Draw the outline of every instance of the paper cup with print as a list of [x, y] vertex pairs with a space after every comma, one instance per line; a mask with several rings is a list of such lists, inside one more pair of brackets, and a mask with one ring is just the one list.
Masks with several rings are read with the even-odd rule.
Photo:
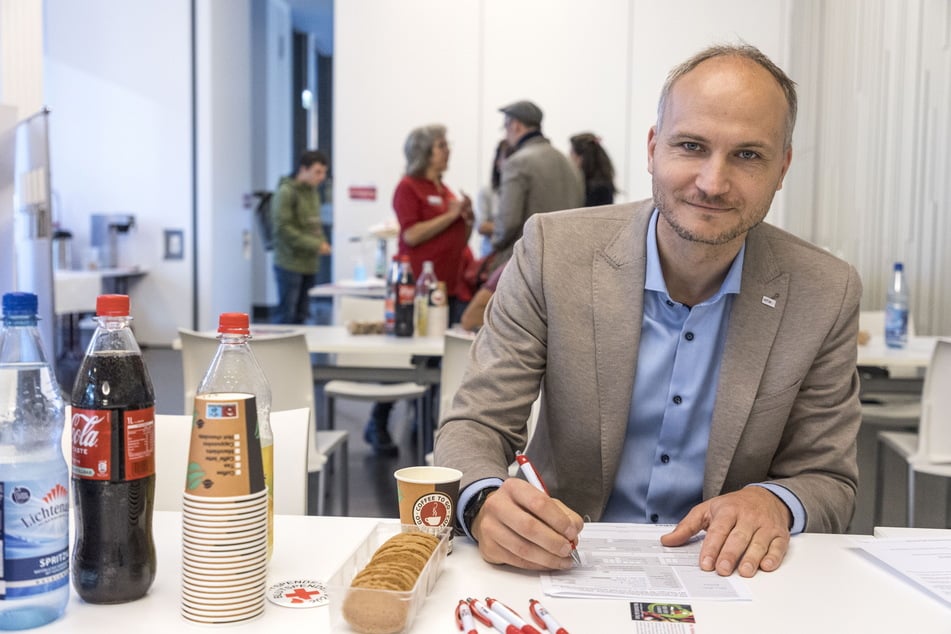
[[265, 487], [262, 452], [257, 426], [257, 410], [253, 395], [234, 393], [219, 393], [196, 396], [185, 486], [185, 494], [206, 498], [232, 498], [251, 495], [263, 491]]
[[458, 502], [459, 486], [462, 472], [452, 468], [433, 466], [414, 466], [397, 470], [394, 474], [397, 484], [400, 520], [402, 524], [413, 525], [437, 534], [446, 529], [450, 530], [450, 553], [451, 551], [451, 532], [455, 522], [456, 507]]

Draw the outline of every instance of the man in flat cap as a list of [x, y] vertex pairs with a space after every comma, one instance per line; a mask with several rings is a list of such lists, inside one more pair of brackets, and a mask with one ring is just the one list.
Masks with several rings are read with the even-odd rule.
[[500, 190], [500, 201], [492, 239], [492, 246], [495, 253], [493, 268], [500, 266], [510, 258], [514, 243], [521, 237], [523, 224], [534, 213], [576, 208], [583, 206], [584, 192], [583, 179], [577, 168], [542, 135], [541, 126], [543, 114], [540, 108], [530, 101], [518, 101], [499, 109], [505, 115], [504, 126], [507, 141], [512, 149], [502, 168]]

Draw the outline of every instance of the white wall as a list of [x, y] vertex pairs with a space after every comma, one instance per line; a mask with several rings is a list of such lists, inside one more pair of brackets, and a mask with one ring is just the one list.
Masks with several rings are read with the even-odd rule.
[[[128, 212], [136, 215], [137, 227], [121, 242], [120, 265], [139, 264], [149, 273], [130, 288], [137, 335], [141, 343], [169, 343], [177, 325], [190, 325], [192, 312], [192, 218], [190, 1], [147, 2], [46, 0], [45, 11], [45, 102], [50, 108], [51, 177], [56, 213], [63, 227], [74, 232], [74, 253], [78, 259], [89, 245], [90, 213]], [[185, 230], [186, 257], [182, 260], [163, 260], [164, 228]]]
[[244, 196], [252, 187], [251, 43], [250, 0], [205, 0], [196, 4], [197, 142], [198, 327], [202, 329], [215, 328], [220, 312], [249, 312], [251, 307], [252, 212], [244, 206]]
[[[787, 61], [789, 0], [720, 0], [714, 7], [700, 0], [590, 0], [584, 3], [566, 0], [487, 0], [451, 3], [438, 0], [404, 0], [396, 4], [374, 0], [349, 0], [335, 4], [335, 255], [335, 278], [349, 278], [356, 249], [348, 241], [351, 236], [365, 235], [367, 226], [393, 218], [391, 195], [403, 171], [402, 143], [411, 128], [436, 121], [447, 125], [453, 152], [445, 179], [450, 188], [475, 193], [487, 179], [495, 146], [502, 135], [499, 107], [518, 99], [533, 99], [544, 111], [543, 132], [565, 153], [570, 135], [587, 130], [599, 134], [618, 171], [619, 200], [635, 200], [650, 196], [650, 180], [646, 170], [646, 137], [655, 117], [657, 97], [668, 69], [709, 43], [743, 39], [760, 47], [782, 65]], [[350, 201], [348, 187], [373, 184], [378, 189], [376, 202]]]

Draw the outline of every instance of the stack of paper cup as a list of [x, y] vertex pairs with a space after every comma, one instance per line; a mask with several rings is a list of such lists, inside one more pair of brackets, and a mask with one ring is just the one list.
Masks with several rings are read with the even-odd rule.
[[186, 619], [202, 623], [223, 623], [240, 622], [256, 618], [264, 612], [267, 571], [267, 490], [239, 498], [206, 498], [184, 494], [183, 507], [182, 598], [182, 614]]
[[254, 399], [240, 394], [218, 394], [196, 398], [195, 420], [192, 429], [186, 485], [183, 495], [182, 614], [189, 621], [210, 624], [237, 623], [257, 618], [263, 614], [265, 604], [268, 554], [268, 493], [264, 482], [260, 441], [256, 432]]

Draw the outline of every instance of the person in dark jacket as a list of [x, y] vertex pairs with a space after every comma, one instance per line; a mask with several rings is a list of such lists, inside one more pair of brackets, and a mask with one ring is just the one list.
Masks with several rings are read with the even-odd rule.
[[322, 229], [320, 210], [321, 202], [316, 188], [326, 177], [328, 160], [320, 151], [306, 151], [301, 155], [296, 175], [280, 178], [271, 208], [271, 217], [274, 240], [274, 263], [279, 299], [279, 322], [288, 324], [305, 323], [309, 314], [309, 301], [308, 290], [314, 285], [319, 267], [319, 256], [331, 254], [331, 247]]

